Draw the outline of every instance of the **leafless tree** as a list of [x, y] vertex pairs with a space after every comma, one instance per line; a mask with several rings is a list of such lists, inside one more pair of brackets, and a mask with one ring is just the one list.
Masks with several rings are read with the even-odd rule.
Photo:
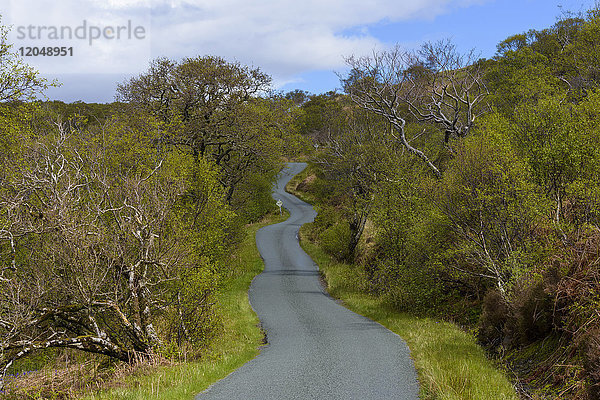
[[343, 80], [345, 89], [356, 104], [386, 118], [394, 128], [394, 137], [410, 152], [420, 158], [437, 177], [441, 176], [440, 170], [422, 150], [413, 146], [406, 133], [406, 124], [410, 117], [417, 121], [432, 123], [444, 130], [444, 143], [449, 149], [451, 138], [461, 138], [468, 135], [476, 120], [486, 109], [482, 103], [488, 92], [482, 78], [482, 72], [475, 60], [474, 53], [460, 54], [449, 39], [433, 43], [429, 42], [424, 44], [419, 51], [408, 51], [397, 46], [388, 51], [375, 52], [369, 57], [347, 57], [346, 62], [351, 69], [348, 77]]

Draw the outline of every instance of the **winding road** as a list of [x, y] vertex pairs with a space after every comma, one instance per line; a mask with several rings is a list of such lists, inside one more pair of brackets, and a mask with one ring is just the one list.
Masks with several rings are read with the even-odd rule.
[[298, 244], [298, 232], [301, 225], [313, 221], [316, 214], [312, 206], [285, 192], [284, 187], [290, 179], [305, 168], [305, 163], [291, 163], [281, 172], [273, 197], [281, 200], [291, 216], [284, 222], [262, 228], [256, 235], [256, 243], [265, 263], [265, 271], [254, 279], [249, 292], [250, 302], [257, 313], [266, 332], [268, 343], [257, 357], [198, 395], [196, 400], [215, 399], [410, 399], [417, 399], [419, 390], [416, 374], [407, 346], [401, 338], [379, 324], [352, 312], [337, 303], [325, 292], [320, 283], [317, 266]]

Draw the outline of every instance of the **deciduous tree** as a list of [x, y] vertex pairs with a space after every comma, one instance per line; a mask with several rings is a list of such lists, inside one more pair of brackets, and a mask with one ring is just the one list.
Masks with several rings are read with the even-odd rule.
[[13, 45], [8, 42], [7, 38], [9, 29], [1, 24], [1, 17], [0, 20], [0, 102], [10, 102], [20, 100], [31, 100], [50, 86], [56, 86], [56, 82], [49, 83], [46, 79], [40, 77], [39, 72], [24, 62], [22, 57], [13, 52]]
[[432, 123], [444, 131], [444, 144], [451, 149], [449, 141], [453, 138], [462, 138], [468, 135], [478, 117], [486, 110], [483, 101], [488, 92], [483, 80], [480, 66], [476, 63], [472, 52], [465, 55], [459, 53], [450, 41], [440, 41], [433, 43], [425, 43], [418, 52], [404, 50], [397, 46], [388, 51], [374, 52], [371, 56], [347, 58], [346, 62], [351, 69], [348, 77], [342, 80], [346, 91], [359, 106], [386, 118], [394, 128], [393, 134], [405, 149], [421, 159], [435, 176], [441, 177], [440, 169], [424, 151], [414, 146], [411, 138], [407, 136], [406, 125], [411, 120]]
[[[4, 374], [16, 359], [45, 348], [60, 347], [107, 355], [128, 362], [157, 350], [165, 339], [195, 340], [214, 327], [204, 319], [211, 313], [211, 296], [216, 287], [216, 263], [222, 250], [228, 224], [232, 216], [223, 202], [223, 191], [217, 181], [217, 172], [206, 163], [193, 163], [191, 156], [175, 152], [160, 154], [154, 145], [158, 129], [151, 121], [143, 120], [136, 125], [130, 122], [124, 131], [118, 123], [105, 126], [101, 135], [74, 130], [66, 123], [56, 122], [53, 130], [22, 138], [23, 145], [1, 172], [0, 181], [0, 371]], [[186, 201], [192, 191], [193, 201]]]

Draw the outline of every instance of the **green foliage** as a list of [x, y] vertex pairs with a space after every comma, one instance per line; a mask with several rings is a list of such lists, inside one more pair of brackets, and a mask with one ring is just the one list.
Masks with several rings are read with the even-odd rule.
[[[126, 377], [122, 382], [116, 382], [114, 388], [99, 392], [92, 389], [83, 399], [145, 399], [150, 398], [169, 399], [189, 399], [219, 380], [223, 378], [256, 356], [264, 339], [263, 333], [259, 328], [259, 321], [248, 300], [247, 292], [253, 278], [262, 271], [264, 265], [256, 248], [255, 234], [258, 229], [268, 224], [280, 222], [289, 216], [284, 213], [283, 216], [271, 215], [259, 223], [246, 226], [243, 233], [243, 238], [237, 247], [229, 254], [222, 291], [216, 296], [220, 328], [218, 333], [211, 342], [208, 348], [202, 350], [202, 356], [196, 360], [172, 366], [152, 368], [147, 375], [142, 371]], [[183, 359], [180, 348], [170, 348], [172, 358]]]
[[527, 262], [532, 262], [525, 254], [535, 249], [535, 242], [531, 229], [545, 206], [539, 190], [531, 180], [528, 165], [508, 147], [506, 141], [498, 134], [503, 132], [504, 123], [496, 118], [491, 118], [489, 124], [482, 130], [481, 135], [467, 139], [461, 147], [439, 186], [436, 202], [448, 220], [454, 235], [455, 257], [460, 269], [491, 279], [503, 294], [509, 290], [511, 279], [522, 268], [527, 268]]
[[272, 182], [266, 175], [254, 174], [240, 184], [237, 191], [236, 201], [240, 204], [238, 208], [240, 215], [244, 218], [244, 222], [256, 222], [261, 219], [264, 215], [273, 210], [275, 206], [273, 198], [271, 196]]
[[552, 74], [552, 61], [546, 56], [536, 52], [527, 46], [516, 51], [509, 51], [496, 61], [489, 64], [486, 70], [486, 79], [490, 87], [491, 95], [490, 99], [499, 110], [506, 113], [511, 113], [514, 107], [522, 103], [534, 102], [541, 97], [556, 95], [564, 92], [560, 79]]
[[[364, 58], [349, 58], [352, 70], [343, 83], [358, 106], [347, 105], [342, 98], [314, 98], [303, 104], [306, 131], [325, 131], [326, 135], [315, 135], [315, 180], [301, 187], [319, 202], [319, 216], [304, 234], [338, 259], [344, 258], [341, 249], [359, 214], [366, 210], [365, 232], [358, 244], [352, 278], [339, 284], [367, 292], [394, 309], [451, 318], [478, 329], [480, 341], [491, 349], [502, 351], [528, 346], [556, 336], [561, 344], [573, 339], [581, 344], [560, 349], [532, 375], [551, 371], [554, 381], [544, 380], [550, 391], [595, 399], [598, 361], [597, 342], [581, 331], [599, 331], [590, 311], [596, 307], [593, 265], [597, 265], [597, 233], [600, 228], [600, 113], [599, 70], [600, 14], [596, 6], [582, 15], [565, 14], [551, 28], [514, 35], [499, 44], [496, 57], [442, 73], [428, 64], [412, 65], [406, 53], [397, 49]], [[431, 88], [425, 82], [463, 82], [466, 76], [481, 84], [477, 72], [482, 72], [488, 104], [477, 104], [470, 112], [488, 115], [469, 120], [468, 131], [436, 128], [442, 120], [424, 118], [437, 107], [420, 96]], [[359, 107], [375, 111], [362, 126], [354, 109]], [[387, 116], [394, 129], [378, 122], [374, 114]], [[436, 56], [435, 46], [427, 43], [431, 55]], [[478, 89], [474, 87], [466, 95], [472, 99]], [[564, 365], [548, 367], [553, 362]]]
[[327, 135], [334, 133], [344, 123], [342, 109], [342, 105], [339, 100], [341, 96], [334, 92], [329, 92], [325, 94], [309, 96], [309, 100], [302, 103], [300, 107], [302, 111], [296, 121], [300, 134], [312, 136], [315, 143], [319, 143], [327, 137]]
[[[600, 133], [596, 125], [597, 118], [600, 111], [600, 96], [594, 91], [578, 104], [565, 104], [562, 100], [555, 98], [546, 98], [533, 105], [520, 107], [516, 110], [513, 123], [508, 130], [519, 150], [531, 166], [536, 184], [541, 186], [555, 203], [554, 219], [558, 222], [565, 217], [565, 212], [569, 212], [571, 221], [586, 223], [597, 217], [598, 179], [600, 175]], [[572, 199], [573, 205], [569, 211], [565, 209], [567, 199]]]
[[351, 239], [351, 232], [348, 222], [342, 221], [332, 225], [323, 231], [320, 236], [321, 245], [326, 252], [339, 260], [344, 260], [348, 258], [348, 244]]
[[[211, 161], [193, 159], [192, 155], [159, 145], [160, 125], [145, 114], [131, 113], [111, 118], [102, 127], [92, 126], [87, 130], [78, 130], [78, 120], [46, 122], [34, 115], [23, 130], [13, 129], [16, 140], [9, 144], [14, 156], [3, 160], [0, 183], [0, 256], [0, 315], [5, 323], [0, 328], [0, 365], [9, 368], [14, 359], [43, 348], [68, 347], [130, 361], [136, 353], [145, 354], [165, 348], [192, 346], [197, 353], [213, 339], [220, 325], [214, 306], [216, 294], [220, 288], [223, 262], [232, 246], [234, 215], [225, 201], [225, 192], [219, 181], [220, 172]], [[14, 339], [29, 343], [29, 350], [19, 353], [15, 352]], [[95, 345], [93, 340], [104, 341], [105, 345]], [[31, 319], [43, 321], [32, 326]]]
[[589, 91], [597, 86], [600, 76], [597, 67], [600, 55], [597, 46], [600, 35], [600, 18], [598, 14], [598, 8], [594, 7], [582, 15], [566, 15], [559, 19], [552, 27], [538, 31], [532, 29], [526, 33], [512, 36], [499, 44], [497, 55], [493, 60], [487, 61], [486, 80], [491, 89], [493, 102], [502, 112], [511, 113], [514, 107], [522, 103], [534, 102], [548, 96], [563, 96], [571, 101], [577, 101], [586, 97]]
[[23, 58], [13, 51], [13, 45], [7, 41], [9, 29], [1, 24], [1, 14], [0, 17], [0, 102], [31, 101], [39, 94], [49, 87], [59, 85], [55, 82], [49, 83], [46, 79], [39, 76], [39, 72], [24, 62]]
[[320, 207], [317, 215], [315, 218], [311, 232], [313, 234], [312, 238], [315, 239], [319, 237], [324, 231], [332, 227], [341, 220], [340, 210], [326, 204]]
[[[160, 126], [161, 133], [157, 140], [164, 148], [174, 147], [189, 152], [195, 161], [202, 159], [213, 163], [220, 172], [218, 179], [225, 191], [225, 201], [240, 215], [242, 222], [255, 220], [267, 211], [265, 181], [272, 182], [280, 169], [280, 160], [283, 155], [294, 156], [302, 146], [302, 142], [296, 132], [294, 123], [297, 109], [291, 100], [276, 95], [260, 97], [266, 93], [272, 79], [257, 68], [250, 68], [239, 63], [230, 63], [218, 57], [204, 56], [176, 61], [160, 58], [153, 61], [147, 72], [118, 86], [118, 99], [127, 103], [126, 108], [138, 113], [146, 113], [154, 117]], [[252, 189], [260, 189], [255, 202], [260, 204], [247, 204]]]
[[[195, 259], [192, 263], [200, 265], [204, 262], [214, 263], [223, 258], [232, 243], [228, 238], [235, 214], [230, 209], [225, 202], [224, 190], [218, 181], [219, 171], [210, 162], [202, 160], [194, 161], [187, 155], [180, 155], [173, 159], [172, 168], [183, 172], [182, 178], [187, 179], [189, 183], [188, 189], [177, 206], [177, 220], [180, 224], [181, 234], [186, 235], [187, 245]], [[190, 225], [195, 229], [189, 230]], [[187, 166], [183, 161], [187, 161]]]
[[9, 156], [15, 156], [17, 151], [20, 146], [20, 142], [19, 138], [31, 135], [30, 128], [30, 123], [33, 117], [36, 113], [36, 106], [32, 104], [24, 104], [12, 105], [0, 104], [0, 161], [4, 161], [3, 158]]
[[415, 184], [410, 177], [410, 172], [405, 170], [399, 172], [392, 181], [381, 184], [374, 206], [372, 219], [376, 228], [375, 239], [377, 246], [376, 256], [367, 266], [371, 279], [372, 290], [380, 292], [395, 309], [402, 311], [409, 311], [425, 315], [434, 315], [447, 299], [448, 292], [444, 293], [443, 284], [441, 279], [445, 269], [441, 262], [440, 255], [446, 247], [445, 238], [447, 230], [441, 222], [443, 220], [438, 211], [425, 196], [428, 190]]
[[517, 395], [508, 378], [486, 356], [473, 337], [453, 324], [435, 319], [418, 317], [411, 312], [400, 312], [392, 307], [384, 296], [368, 291], [364, 283], [365, 275], [360, 266], [336, 262], [319, 247], [307, 240], [310, 226], [306, 225], [300, 229], [301, 245], [319, 266], [324, 276], [329, 293], [343, 301], [345, 305], [354, 311], [378, 322], [399, 335], [407, 342], [417, 370], [421, 391], [422, 399], [516, 399]]

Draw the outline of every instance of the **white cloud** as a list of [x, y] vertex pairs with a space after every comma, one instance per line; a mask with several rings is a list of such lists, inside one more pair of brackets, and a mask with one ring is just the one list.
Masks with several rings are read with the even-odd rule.
[[486, 0], [266, 0], [259, 1], [235, 0], [0, 0], [0, 10], [14, 26], [41, 25], [58, 25], [80, 26], [83, 20], [101, 27], [110, 26], [125, 26], [129, 21], [146, 28], [145, 40], [97, 40], [90, 46], [86, 41], [65, 41], [15, 40], [16, 46], [47, 44], [73, 46], [77, 56], [62, 58], [37, 57], [26, 60], [42, 71], [50, 73], [73, 72], [134, 73], [145, 69], [150, 58], [160, 56], [175, 58], [211, 54], [257, 66], [274, 76], [275, 82], [292, 82], [300, 73], [312, 70], [332, 70], [342, 68], [344, 55], [363, 54], [383, 45], [378, 39], [370, 35], [368, 27], [383, 21], [390, 22], [418, 19], [431, 19], [454, 7], [463, 7]]
[[[3, 22], [12, 25], [10, 38], [15, 50], [31, 48], [63, 47], [69, 49], [66, 56], [38, 56], [26, 57], [26, 61], [43, 73], [49, 74], [66, 73], [134, 73], [140, 71], [151, 56], [150, 21], [150, 9], [147, 2], [129, 0], [110, 3], [93, 0], [84, 1], [70, 0], [53, 1], [43, 0], [0, 0], [0, 11], [3, 15]], [[143, 35], [141, 30], [134, 31], [138, 27], [146, 31]]]
[[[337, 69], [343, 66], [343, 55], [368, 53], [376, 46], [384, 46], [377, 38], [369, 35], [367, 27], [382, 21], [393, 22], [418, 18], [431, 19], [453, 6], [461, 6], [482, 0], [309, 0], [305, 1], [285, 0], [246, 1], [242, 0], [185, 0], [157, 1], [153, 4], [161, 11], [153, 14], [153, 53], [171, 56], [212, 54], [260, 66], [281, 81], [293, 80], [293, 76], [307, 70]], [[357, 33], [345, 34], [350, 29]]]

